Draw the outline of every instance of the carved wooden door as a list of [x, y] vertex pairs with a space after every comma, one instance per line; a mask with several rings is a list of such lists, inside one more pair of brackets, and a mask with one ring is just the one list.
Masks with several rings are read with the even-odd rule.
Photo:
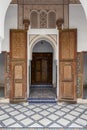
[[59, 100], [64, 101], [74, 101], [72, 102], [76, 101], [76, 46], [77, 48], [76, 39], [76, 33], [77, 33], [76, 29], [70, 29], [68, 30], [64, 30], [60, 31], [60, 40], [59, 49], [60, 47], [59, 51], [60, 59], [59, 63], [60, 67], [60, 73], [59, 71], [60, 77], [59, 76], [60, 81], [59, 94]]
[[11, 71], [10, 73], [11, 75], [11, 84], [10, 99], [11, 102], [17, 102], [24, 101], [26, 97], [27, 76], [27, 32], [23, 30], [11, 30], [10, 33], [10, 55], [11, 65], [11, 69], [10, 67]]
[[32, 84], [52, 84], [52, 53], [33, 53], [33, 57], [31, 65], [31, 80]]

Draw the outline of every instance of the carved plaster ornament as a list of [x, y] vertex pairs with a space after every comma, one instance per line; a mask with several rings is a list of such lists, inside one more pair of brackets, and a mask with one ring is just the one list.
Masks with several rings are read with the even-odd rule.
[[56, 23], [58, 30], [62, 30], [62, 25], [64, 22], [63, 18], [58, 18], [60, 19], [57, 19]]
[[30, 23], [30, 22], [28, 19], [24, 19], [23, 22], [25, 29], [26, 30], [28, 30]]

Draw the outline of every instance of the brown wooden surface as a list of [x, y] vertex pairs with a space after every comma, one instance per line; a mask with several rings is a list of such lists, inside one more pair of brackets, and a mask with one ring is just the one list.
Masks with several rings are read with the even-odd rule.
[[65, 30], [61, 30], [59, 33], [59, 37], [60, 35], [59, 39], [60, 43], [59, 44], [59, 63], [60, 67], [59, 72], [59, 81], [60, 79], [59, 88], [59, 100], [66, 101], [68, 100], [69, 102], [69, 100], [74, 101], [76, 100], [76, 58], [77, 42], [77, 33], [76, 29], [67, 29]]
[[68, 99], [73, 100], [75, 98], [76, 88], [75, 89], [76, 85], [75, 79], [76, 77], [76, 69], [75, 71], [76, 67], [76, 63], [72, 61], [73, 62], [67, 62], [63, 61], [65, 62], [60, 62], [60, 98], [64, 99]]
[[77, 47], [76, 45], [77, 41], [77, 30], [75, 29], [67, 29], [60, 31], [59, 36], [60, 37], [59, 42], [61, 43], [59, 47], [61, 48], [58, 48], [62, 51], [59, 51], [60, 55], [60, 60], [71, 60], [76, 59]]
[[10, 53], [11, 67], [10, 65], [11, 69], [10, 73], [11, 75], [11, 87], [10, 96], [11, 102], [15, 102], [13, 101], [15, 100], [20, 102], [21, 99], [25, 99], [26, 98], [27, 78], [27, 50], [26, 52], [27, 48], [27, 35], [26, 31], [22, 30], [11, 30], [10, 33]]
[[32, 84], [52, 84], [52, 53], [33, 53], [33, 58], [31, 64], [31, 80]]

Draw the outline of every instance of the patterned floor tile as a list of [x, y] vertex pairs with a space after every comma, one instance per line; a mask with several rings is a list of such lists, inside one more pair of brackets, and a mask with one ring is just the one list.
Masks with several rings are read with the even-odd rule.
[[25, 118], [27, 116], [22, 115], [24, 114], [20, 114], [16, 116], [15, 115], [15, 119], [20, 120]]
[[[66, 128], [64, 127], [72, 128], [87, 128], [87, 105], [77, 104], [67, 104], [63, 103], [53, 104], [31, 104], [27, 103], [15, 104], [2, 104], [4, 103], [0, 104], [0, 127], [5, 127], [9, 129], [10, 130], [9, 128], [17, 128], [15, 127], [21, 128], [19, 127], [26, 128], [45, 128]], [[83, 130], [85, 129], [81, 129]]]
[[9, 108], [5, 109], [6, 112], [10, 112], [14, 110], [13, 108]]
[[60, 116], [53, 114], [51, 114], [47, 117], [51, 120], [54, 121], [60, 118], [58, 117]]
[[39, 112], [43, 109], [38, 108], [34, 108], [33, 111], [38, 112]]
[[87, 115], [83, 114], [79, 117], [86, 120], [87, 120]]
[[38, 114], [35, 114], [31, 116], [32, 119], [38, 121], [36, 120], [40, 120], [42, 117], [42, 116]]
[[56, 123], [52, 123], [50, 126], [50, 127], [55, 128], [61, 128], [62, 126]]
[[69, 120], [72, 121], [76, 118], [76, 117], [69, 114], [68, 114], [63, 117]]
[[17, 128], [18, 126], [18, 128], [23, 126], [19, 125], [21, 124], [16, 123], [12, 125], [10, 125], [10, 127], [15, 128]]
[[4, 113], [1, 109], [0, 111], [0, 115], [3, 115]]
[[10, 115], [14, 116], [20, 114], [18, 113], [21, 113], [16, 110], [11, 112], [10, 111]]
[[68, 127], [77, 128], [82, 128], [82, 126], [75, 123], [73, 123]]
[[23, 108], [19, 109], [20, 112], [24, 112], [28, 110], [29, 109], [25, 108], [21, 107]]
[[81, 108], [76, 108], [75, 111], [82, 112], [85, 110]]
[[2, 121], [5, 126], [11, 125], [11, 124], [15, 123], [15, 120], [8, 118], [10, 119], [7, 119], [3, 121]]
[[31, 110], [29, 110], [24, 113], [26, 116], [30, 116], [36, 113]]
[[58, 111], [56, 111], [55, 114], [61, 116], [65, 115], [65, 112], [63, 112], [60, 110]]
[[44, 110], [40, 112], [41, 115], [46, 116], [50, 114], [51, 113], [45, 110]]
[[77, 117], [78, 116], [80, 115], [80, 112], [74, 111], [72, 111], [69, 113]]
[[33, 120], [30, 119], [30, 118], [26, 118], [28, 119], [25, 119], [21, 121], [20, 122], [25, 126], [27, 126], [31, 124], [32, 122], [33, 124]]
[[66, 126], [71, 122], [69, 120], [61, 118], [61, 120], [60, 118], [57, 122], [62, 125], [65, 126]]
[[83, 126], [87, 126], [87, 120], [81, 119], [77, 119], [75, 122]]
[[10, 117], [6, 114], [2, 115], [1, 114], [0, 119], [1, 121]]
[[49, 125], [52, 121], [46, 118], [43, 119], [38, 122], [40, 123], [44, 126], [47, 127], [45, 126]]
[[57, 110], [54, 108], [48, 108], [47, 111], [51, 112], [55, 112]]
[[28, 126], [34, 128], [39, 128], [43, 127], [43, 126], [37, 123], [35, 123], [33, 124]]

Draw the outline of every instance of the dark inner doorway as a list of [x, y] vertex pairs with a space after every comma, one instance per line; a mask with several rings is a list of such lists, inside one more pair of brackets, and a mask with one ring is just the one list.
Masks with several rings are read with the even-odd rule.
[[41, 84], [46, 84], [46, 85], [50, 84], [48, 85], [52, 84], [52, 60], [53, 56], [52, 53], [33, 53], [33, 58], [31, 62], [31, 83], [32, 85], [35, 84], [33, 85], [37, 84], [35, 85], [39, 84], [37, 85]]

